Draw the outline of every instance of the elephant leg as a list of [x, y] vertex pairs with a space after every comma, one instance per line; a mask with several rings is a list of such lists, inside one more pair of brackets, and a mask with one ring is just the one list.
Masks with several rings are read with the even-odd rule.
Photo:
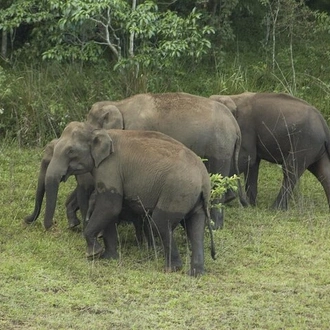
[[204, 238], [205, 222], [206, 218], [205, 213], [203, 209], [200, 209], [195, 213], [188, 219], [186, 219], [185, 224], [187, 235], [191, 245], [192, 254], [191, 259], [190, 275], [195, 276], [200, 275], [204, 273]]
[[151, 225], [149, 219], [150, 217], [147, 213], [143, 218], [143, 229], [144, 235], [147, 241], [148, 247], [150, 247], [154, 246], [154, 238], [153, 238]]
[[[231, 168], [232, 159], [217, 159], [211, 157], [204, 163], [209, 173], [213, 174], [218, 173], [225, 177], [229, 176]], [[225, 194], [219, 198], [216, 198], [211, 201], [211, 207], [210, 212], [211, 218], [214, 222], [213, 229], [219, 229], [223, 228], [224, 218], [224, 209], [219, 207], [219, 204], [224, 204], [226, 199], [226, 194]]]
[[153, 246], [153, 242], [151, 230], [147, 214], [144, 215], [142, 216], [143, 215], [138, 216], [133, 220], [133, 224], [135, 228], [135, 234], [139, 245], [142, 246], [144, 241], [144, 237], [145, 237], [149, 248]]
[[101, 254], [101, 258], [108, 259], [118, 259], [117, 245], [118, 241], [117, 224], [115, 221], [111, 221], [108, 225], [103, 231], [103, 238], [105, 249], [102, 255]]
[[272, 208], [276, 209], [287, 210], [288, 208], [288, 203], [289, 199], [292, 195], [295, 186], [303, 172], [304, 172], [305, 168], [304, 166], [299, 166], [295, 159], [295, 157], [292, 153], [288, 158], [286, 162], [282, 165], [283, 179], [282, 186], [277, 197], [272, 206]]
[[320, 160], [319, 160], [308, 167], [308, 169], [318, 180], [322, 185], [326, 195], [329, 207], [330, 207], [330, 161], [327, 153], [324, 153]]
[[141, 218], [139, 216], [139, 218], [133, 221], [133, 223], [135, 230], [135, 234], [138, 245], [141, 246], [143, 243], [143, 231], [142, 226], [143, 228], [143, 222]]
[[213, 229], [218, 230], [216, 229], [221, 229], [223, 228], [224, 220], [224, 210], [220, 208], [219, 209], [219, 204], [223, 204], [224, 200], [225, 199], [216, 199], [212, 201], [211, 205], [210, 214], [211, 218], [213, 221], [214, 222]]
[[236, 199], [236, 194], [232, 189], [228, 189], [228, 190], [225, 194], [225, 198], [224, 202], [227, 203], [231, 202], [232, 200]]
[[259, 174], [260, 159], [256, 159], [255, 163], [251, 166], [247, 167], [246, 171], [244, 171], [245, 185], [245, 189], [249, 203], [253, 206], [257, 205], [256, 204], [257, 192], [258, 173]]
[[94, 191], [90, 194], [88, 202], [88, 209], [85, 216], [84, 221], [84, 225], [85, 227], [87, 223], [90, 219], [92, 215], [95, 208], [96, 196], [96, 191]]
[[79, 208], [77, 197], [77, 188], [74, 189], [68, 196], [65, 203], [66, 209], [66, 213], [68, 221], [69, 227], [71, 229], [75, 228], [76, 227], [80, 224], [80, 221], [77, 216], [77, 212]]
[[135, 229], [135, 234], [137, 241], [137, 242], [140, 247], [143, 243], [143, 235], [144, 223], [144, 219], [142, 216], [138, 215], [137, 214], [136, 218], [132, 219], [133, 224]]
[[94, 180], [93, 176], [89, 173], [84, 174], [76, 175], [77, 185], [77, 197], [78, 207], [79, 207], [83, 222], [83, 228], [87, 227], [86, 226], [86, 222], [91, 215], [91, 213], [94, 207], [93, 204], [93, 193], [95, 188], [94, 185]]
[[78, 187], [77, 192], [77, 201], [83, 221], [83, 228], [87, 227], [86, 226], [86, 220], [88, 215], [90, 216], [91, 211], [90, 204], [90, 198], [92, 195], [93, 191], [89, 190], [91, 189], [86, 189], [83, 187]]
[[120, 220], [125, 220], [133, 223], [135, 230], [135, 234], [138, 246], [142, 246], [144, 241], [144, 235], [146, 238], [149, 246], [153, 246], [150, 240], [151, 236], [150, 235], [150, 226], [148, 222], [148, 211], [144, 211], [146, 212], [142, 215], [139, 215], [135, 213], [126, 206], [124, 206], [120, 215]]
[[[84, 235], [87, 245], [87, 250], [86, 254], [88, 258], [100, 257], [118, 259], [117, 244], [117, 229], [116, 225], [118, 221], [118, 217], [120, 213], [122, 205], [122, 199], [120, 196], [109, 193], [100, 193], [102, 194], [97, 194], [95, 198], [94, 209], [84, 231]], [[103, 239], [105, 246], [105, 251], [97, 239], [100, 232], [103, 232]]]
[[[158, 209], [152, 213], [152, 225], [154, 230], [160, 237], [163, 245], [165, 257], [165, 272], [179, 271], [182, 267], [182, 263], [173, 235], [173, 230], [174, 228], [173, 223], [169, 219], [173, 218], [173, 216], [167, 212], [162, 211]], [[178, 223], [182, 217], [176, 222]]]
[[[118, 259], [119, 256], [117, 250], [117, 223], [115, 219], [97, 217], [99, 212], [95, 211], [94, 212], [84, 231], [84, 236], [86, 240], [87, 244], [87, 250], [86, 255], [88, 258], [101, 257], [107, 259]], [[102, 231], [102, 235], [104, 244], [104, 250], [98, 240], [98, 236]]]

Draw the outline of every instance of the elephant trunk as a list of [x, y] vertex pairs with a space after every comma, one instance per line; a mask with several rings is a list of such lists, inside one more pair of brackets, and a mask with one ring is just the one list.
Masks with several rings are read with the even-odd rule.
[[29, 215], [24, 218], [25, 223], [30, 224], [35, 221], [38, 217], [39, 216], [45, 192], [45, 177], [46, 173], [49, 163], [49, 161], [42, 161], [39, 174], [37, 188], [35, 196], [35, 204], [33, 213]]
[[63, 176], [62, 172], [55, 167], [51, 162], [48, 168], [46, 175], [45, 182], [46, 204], [44, 220], [44, 226], [47, 231], [53, 224], [53, 219], [55, 211], [59, 186], [59, 185]]

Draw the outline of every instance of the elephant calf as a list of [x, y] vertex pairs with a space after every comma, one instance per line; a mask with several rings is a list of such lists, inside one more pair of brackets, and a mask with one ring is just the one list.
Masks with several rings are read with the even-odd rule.
[[[52, 226], [59, 185], [61, 181], [66, 181], [70, 175], [79, 175], [90, 172], [94, 176], [95, 196], [94, 209], [84, 231], [87, 244], [87, 257], [101, 256], [105, 258], [118, 258], [117, 245], [117, 233], [116, 224], [124, 205], [138, 216], [143, 215], [146, 210], [150, 213], [154, 230], [158, 233], [163, 243], [166, 263], [165, 268], [170, 271], [181, 269], [182, 263], [173, 236], [173, 231], [181, 220], [185, 218], [185, 226], [192, 251], [190, 274], [195, 275], [204, 273], [204, 238], [205, 224], [210, 229], [209, 208], [211, 185], [208, 173], [201, 159], [189, 149], [177, 141], [159, 132], [97, 129], [87, 123], [72, 122], [65, 129], [55, 146], [53, 156], [49, 164], [45, 178], [46, 207], [44, 222], [46, 230]], [[97, 235], [103, 230], [104, 247], [97, 241]], [[213, 238], [211, 238], [211, 254], [214, 259], [215, 253]]]

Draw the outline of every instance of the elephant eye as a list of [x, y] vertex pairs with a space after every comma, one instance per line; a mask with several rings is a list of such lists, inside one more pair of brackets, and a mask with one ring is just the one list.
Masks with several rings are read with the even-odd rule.
[[74, 154], [74, 149], [73, 148], [69, 148], [67, 151], [67, 155], [69, 156], [73, 156]]

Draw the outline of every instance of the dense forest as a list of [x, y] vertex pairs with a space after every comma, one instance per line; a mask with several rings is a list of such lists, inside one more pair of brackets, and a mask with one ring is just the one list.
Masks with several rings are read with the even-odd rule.
[[0, 62], [0, 135], [2, 139], [15, 140], [20, 145], [41, 145], [58, 135], [69, 121], [83, 119], [91, 105], [96, 101], [123, 98], [137, 93], [152, 92], [182, 91], [205, 96], [213, 94], [233, 94], [245, 91], [257, 91], [286, 92], [302, 98], [319, 108], [326, 118], [330, 120], [330, 69], [328, 64], [330, 59], [330, 3], [326, 0], [178, 0], [174, 1], [100, 0], [76, 0], [72, 1], [2, 0], [0, 6], [1, 51]]

